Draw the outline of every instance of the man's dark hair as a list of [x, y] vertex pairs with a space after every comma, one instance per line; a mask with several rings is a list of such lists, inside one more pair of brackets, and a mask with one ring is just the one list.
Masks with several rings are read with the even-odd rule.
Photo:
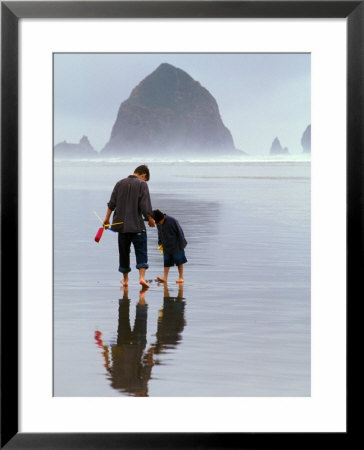
[[150, 177], [150, 174], [149, 169], [147, 165], [139, 165], [134, 171], [135, 174], [141, 175], [146, 174], [147, 181], [149, 181]]

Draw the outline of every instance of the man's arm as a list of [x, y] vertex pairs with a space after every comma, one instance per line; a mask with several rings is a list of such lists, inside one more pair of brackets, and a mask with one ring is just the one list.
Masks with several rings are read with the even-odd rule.
[[110, 223], [110, 217], [112, 213], [116, 206], [117, 194], [117, 188], [119, 183], [117, 183], [114, 187], [109, 201], [107, 205], [109, 205], [108, 206], [105, 218], [103, 222], [103, 226], [111, 224]]
[[151, 227], [155, 227], [155, 221], [152, 216], [152, 209], [149, 191], [148, 186], [146, 182], [145, 181], [142, 185], [141, 195], [140, 200], [140, 204], [141, 210], [143, 214], [148, 220], [149, 226]]
[[103, 222], [104, 228], [105, 226], [110, 224], [110, 218], [112, 211], [110, 208], [107, 208], [107, 210], [105, 218]]

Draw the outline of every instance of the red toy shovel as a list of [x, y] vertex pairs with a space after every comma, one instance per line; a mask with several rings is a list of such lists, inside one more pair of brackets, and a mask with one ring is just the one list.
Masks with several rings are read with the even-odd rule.
[[[94, 239], [97, 243], [100, 241], [102, 236], [105, 229], [104, 227], [100, 227], [97, 232]], [[118, 225], [124, 223], [122, 222], [118, 222], [110, 225], [108, 224], [104, 226], [108, 228], [106, 229], [110, 229], [109, 227], [113, 225]], [[94, 213], [100, 221], [103, 225], [104, 223], [95, 210]]]
[[97, 232], [94, 239], [97, 243], [98, 242], [100, 241], [104, 231], [104, 228], [102, 227], [100, 227]]

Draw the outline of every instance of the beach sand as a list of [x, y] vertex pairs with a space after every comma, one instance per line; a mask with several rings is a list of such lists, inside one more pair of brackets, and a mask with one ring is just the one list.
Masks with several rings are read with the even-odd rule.
[[157, 228], [148, 228], [149, 269], [146, 276], [151, 288], [141, 294], [133, 249], [131, 255], [132, 268], [128, 292], [122, 290], [118, 268], [117, 234], [106, 230], [100, 242], [96, 244], [94, 237], [100, 225], [94, 210], [103, 218], [112, 188], [117, 181], [133, 172], [137, 163], [58, 162], [54, 170], [54, 396], [226, 396], [310, 396], [310, 166], [309, 162], [193, 163], [149, 163], [151, 178], [149, 185], [153, 207], [174, 216], [181, 223], [187, 242], [184, 287], [176, 285], [177, 267], [171, 268], [167, 288], [154, 280], [163, 274], [163, 261], [157, 242]]

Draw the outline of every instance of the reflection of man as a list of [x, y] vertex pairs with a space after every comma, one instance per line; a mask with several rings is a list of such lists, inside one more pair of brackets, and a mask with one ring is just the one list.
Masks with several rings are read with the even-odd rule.
[[124, 287], [128, 287], [128, 274], [131, 270], [130, 265], [130, 252], [131, 244], [133, 244], [137, 262], [136, 267], [139, 271], [139, 281], [142, 286], [149, 287], [145, 279], [145, 273], [148, 268], [147, 241], [147, 235], [143, 217], [148, 220], [149, 226], [154, 227], [155, 222], [152, 216], [152, 207], [147, 182], [151, 176], [147, 165], [143, 165], [136, 168], [133, 175], [119, 181], [115, 186], [112, 192], [104, 221], [104, 225], [109, 225], [112, 211], [114, 211], [113, 220], [116, 225], [111, 227], [114, 231], [118, 231], [119, 261], [119, 271], [124, 274], [122, 282]]
[[[119, 318], [116, 344], [110, 346], [109, 351], [103, 346], [104, 350], [103, 354], [107, 356], [106, 366], [109, 373], [112, 387], [116, 389], [134, 396], [148, 396], [148, 382], [151, 376], [151, 372], [153, 364], [152, 349], [145, 353], [147, 326], [147, 316], [148, 306], [145, 302], [145, 293], [147, 289], [143, 288], [140, 293], [139, 303], [136, 306], [136, 313], [133, 331], [131, 330], [129, 317], [130, 301], [128, 297], [128, 289], [124, 287], [124, 296], [119, 302]], [[97, 343], [101, 335], [96, 335], [96, 331], [95, 336]]]
[[181, 334], [186, 324], [184, 314], [185, 302], [183, 296], [183, 284], [179, 285], [178, 293], [177, 297], [171, 297], [168, 289], [168, 285], [164, 282], [164, 291], [163, 308], [160, 312], [158, 319], [158, 326], [156, 335], [157, 337], [157, 341], [154, 345], [154, 353], [159, 354], [164, 353], [163, 349], [171, 349], [176, 347], [182, 339]]
[[143, 288], [140, 292], [139, 302], [136, 306], [136, 313], [133, 331], [131, 330], [129, 313], [130, 303], [128, 296], [128, 288], [124, 288], [124, 294], [123, 299], [119, 300], [119, 317], [116, 344], [108, 346], [103, 344], [101, 331], [95, 331], [95, 340], [97, 345], [103, 349], [103, 354], [111, 385], [115, 389], [133, 396], [148, 397], [148, 383], [151, 377], [152, 367], [159, 362], [153, 360], [154, 354], [163, 354], [169, 349], [175, 348], [182, 339], [181, 334], [186, 323], [184, 318], [185, 300], [183, 296], [183, 284], [179, 286], [177, 298], [169, 295], [168, 284], [164, 284], [163, 308], [159, 311], [158, 324], [155, 343], [145, 352], [147, 341], [147, 315], [148, 307], [145, 301], [145, 294], [149, 289]]

